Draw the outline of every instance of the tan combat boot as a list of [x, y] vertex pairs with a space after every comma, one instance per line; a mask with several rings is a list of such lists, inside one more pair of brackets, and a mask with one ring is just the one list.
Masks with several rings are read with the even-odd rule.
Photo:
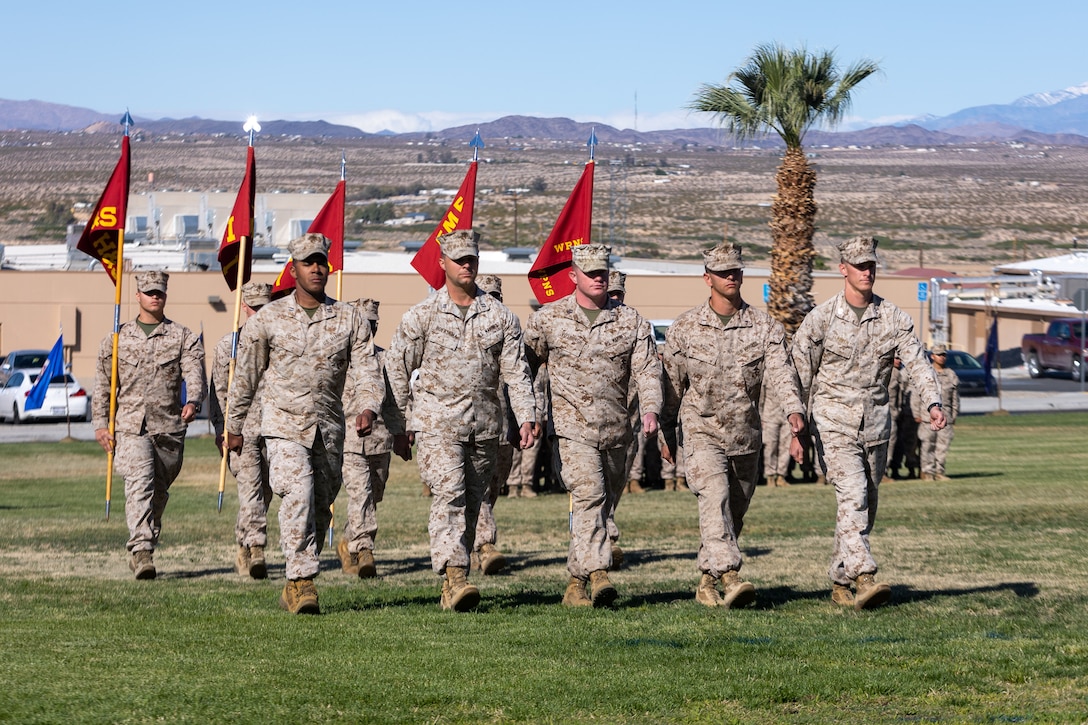
[[364, 549], [357, 553], [358, 569], [358, 577], [361, 579], [375, 578], [377, 575], [375, 558], [372, 551], [368, 549]]
[[922, 472], [919, 477], [919, 481], [933, 481], [935, 477], [931, 474], [926, 472]]
[[775, 479], [775, 485], [778, 487], [790, 487], [791, 484], [788, 482], [784, 476], [778, 475]]
[[676, 479], [676, 484], [675, 491], [688, 491], [689, 489], [686, 482], [686, 477], [682, 476], [678, 476]]
[[426, 498], [432, 496], [432, 491], [426, 483], [423, 483], [422, 486], [421, 496]]
[[519, 491], [522, 486], [516, 485], [509, 485], [508, 490], [507, 497], [512, 498], [517, 498], [519, 495]]
[[480, 594], [476, 587], [467, 582], [466, 567], [459, 567], [447, 566], [443, 583], [442, 592], [440, 603], [442, 609], [463, 612], [473, 608], [480, 602]]
[[625, 557], [623, 549], [615, 543], [611, 543], [611, 549], [612, 563], [610, 569], [614, 571], [623, 567]]
[[816, 485], [829, 485], [825, 475], [819, 474], [816, 478]]
[[719, 607], [724, 605], [723, 600], [717, 588], [717, 579], [709, 573], [702, 573], [696, 592], [696, 601], [708, 607]]
[[628, 482], [627, 487], [627, 492], [633, 494], [640, 494], [645, 493], [645, 490], [637, 479], [633, 479]]
[[571, 577], [566, 588], [562, 601], [563, 605], [569, 607], [593, 607], [593, 602], [586, 593], [586, 581], [573, 577]]
[[590, 573], [590, 596], [592, 604], [595, 608], [610, 607], [616, 598], [618, 594], [608, 577], [607, 571], [602, 569]]
[[536, 492], [533, 488], [532, 484], [526, 484], [521, 487], [520, 496], [523, 498], [532, 498], [537, 497], [538, 494]]
[[953, 480], [948, 476], [942, 473], [934, 474], [933, 478], [935, 481], [946, 482]]
[[320, 614], [317, 590], [312, 579], [301, 579], [299, 580], [288, 580], [285, 585], [279, 601], [280, 607], [292, 614]]
[[754, 585], [741, 579], [737, 571], [726, 571], [721, 578], [722, 588], [724, 593], [723, 606], [730, 608], [741, 608], [753, 603], [757, 594]]
[[359, 563], [358, 554], [349, 551], [348, 544], [345, 538], [340, 538], [337, 544], [337, 553], [342, 565], [342, 571], [346, 574], [353, 576], [359, 576]]
[[134, 574], [136, 580], [150, 580], [156, 578], [157, 572], [153, 560], [152, 552], [147, 550], [140, 550], [132, 553], [129, 560], [129, 568]]
[[250, 577], [254, 579], [261, 580], [266, 579], [268, 576], [264, 547], [262, 546], [251, 546], [249, 549], [249, 565], [248, 572]]
[[871, 609], [880, 607], [890, 599], [891, 589], [888, 584], [875, 582], [874, 574], [862, 574], [855, 579], [856, 593], [854, 600], [854, 610]]
[[673, 491], [677, 490], [676, 485], [676, 480], [673, 478], [664, 479], [664, 491]]
[[493, 544], [485, 543], [480, 548], [478, 553], [479, 569], [483, 575], [491, 575], [496, 574], [506, 568], [507, 562], [504, 556]]
[[833, 583], [831, 597], [833, 602], [838, 605], [848, 607], [853, 607], [855, 602], [853, 593], [849, 586], [836, 583]]
[[236, 572], [242, 576], [249, 576], [249, 571], [250, 557], [249, 548], [245, 546], [239, 546], [236, 557]]

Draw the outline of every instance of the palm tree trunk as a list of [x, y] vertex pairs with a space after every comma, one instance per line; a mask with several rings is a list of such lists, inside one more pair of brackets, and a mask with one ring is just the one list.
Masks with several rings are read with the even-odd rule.
[[802, 147], [790, 147], [786, 152], [776, 174], [777, 193], [772, 202], [772, 217], [770, 223], [772, 234], [770, 289], [768, 313], [783, 324], [788, 335], [792, 336], [806, 315], [815, 306], [811, 292], [813, 260], [815, 255], [813, 240], [817, 208], [814, 198], [816, 172], [809, 164]]

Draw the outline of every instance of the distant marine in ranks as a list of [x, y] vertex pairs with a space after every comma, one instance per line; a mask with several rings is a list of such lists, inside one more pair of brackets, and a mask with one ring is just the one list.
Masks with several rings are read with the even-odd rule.
[[844, 290], [810, 311], [793, 337], [791, 355], [806, 397], [811, 392], [812, 416], [816, 425], [816, 446], [829, 483], [835, 487], [837, 506], [835, 538], [829, 573], [832, 583], [832, 600], [837, 604], [862, 609], [882, 606], [892, 595], [889, 584], [874, 581], [878, 568], [870, 550], [869, 538], [875, 524], [879, 483], [887, 465], [890, 418], [888, 388], [895, 356], [900, 358], [909, 376], [911, 390], [919, 396], [933, 429], [938, 430], [946, 425], [936, 380], [914, 333], [913, 319], [896, 306], [873, 293], [877, 266], [876, 239], [862, 235], [839, 243], [839, 270], [844, 279]]
[[[267, 545], [267, 514], [272, 495], [269, 483], [264, 441], [260, 434], [261, 425], [259, 404], [251, 408], [243, 427], [244, 444], [240, 454], [224, 448], [224, 411], [227, 404], [229, 368], [233, 333], [227, 333], [216, 344], [211, 375], [212, 395], [210, 401], [210, 419], [216, 433], [216, 442], [221, 451], [226, 451], [228, 465], [237, 482], [239, 505], [235, 530], [238, 549], [235, 560], [236, 571], [241, 575], [259, 579], [267, 578], [267, 566], [265, 550]], [[248, 281], [242, 288], [243, 324], [265, 305], [269, 303], [272, 285]], [[261, 393], [260, 387], [257, 392], [258, 400]]]
[[[511, 441], [511, 433], [518, 430], [517, 421], [512, 419], [507, 385], [503, 384], [499, 393], [500, 415], [502, 427], [498, 440], [498, 450], [496, 462], [486, 495], [482, 501], [477, 526], [471, 562], [474, 569], [485, 575], [496, 574], [507, 567], [506, 558], [497, 547], [497, 527], [494, 515], [494, 506], [498, 499], [501, 488], [508, 478], [512, 467], [514, 451], [517, 441]], [[502, 303], [502, 279], [495, 275], [483, 274], [476, 277], [477, 288]]]
[[369, 325], [355, 308], [326, 297], [329, 240], [319, 234], [307, 234], [290, 241], [291, 273], [296, 283], [294, 292], [265, 306], [243, 328], [235, 379], [230, 391], [227, 423], [227, 448], [238, 451], [244, 446], [243, 427], [252, 405], [260, 405], [262, 435], [265, 439], [271, 488], [282, 500], [279, 511], [281, 545], [286, 559], [286, 581], [279, 605], [293, 614], [321, 612], [314, 580], [320, 570], [318, 557], [331, 516], [330, 506], [341, 486], [345, 418], [341, 400], [350, 369], [359, 413], [352, 422], [357, 435], [369, 435], [384, 395], [384, 386], [375, 356]]
[[954, 434], [953, 427], [960, 409], [959, 380], [955, 372], [947, 367], [947, 347], [941, 343], [932, 348], [931, 353], [933, 366], [941, 396], [941, 400], [947, 423], [944, 428], [937, 430], [926, 424], [920, 406], [916, 406], [915, 418], [923, 421], [917, 425], [917, 434], [920, 445], [920, 481], [947, 481], [951, 480], [946, 474], [945, 468], [948, 453]]
[[[98, 354], [92, 412], [96, 440], [105, 451], [115, 453], [115, 464], [125, 483], [125, 513], [130, 535], [126, 547], [129, 553], [129, 567], [138, 580], [154, 579], [157, 573], [152, 555], [159, 539], [170, 487], [182, 468], [186, 428], [199, 412], [206, 392], [203, 343], [187, 328], [164, 317], [169, 274], [157, 270], [135, 274], [139, 312], [136, 319], [121, 326], [118, 335], [115, 437], [109, 436], [109, 419], [113, 352], [112, 335], [102, 340]], [[188, 400], [181, 401], [183, 382]]]
[[526, 324], [525, 345], [533, 369], [547, 363], [550, 379], [553, 423], [558, 445], [558, 476], [572, 496], [573, 520], [567, 566], [570, 577], [562, 602], [567, 606], [610, 606], [618, 594], [607, 574], [613, 563], [606, 519], [625, 482], [627, 450], [632, 434], [628, 411], [629, 389], [634, 379], [643, 411], [642, 425], [648, 436], [656, 434], [661, 403], [661, 365], [656, 353], [651, 325], [633, 309], [609, 300], [607, 293], [611, 249], [601, 244], [574, 246], [569, 274], [575, 285], [575, 293], [533, 312]]
[[765, 386], [761, 390], [760, 403], [759, 407], [762, 429], [763, 461], [763, 474], [767, 487], [790, 487], [787, 478], [791, 462], [790, 445], [793, 438], [789, 422], [777, 398], [769, 393], [769, 387]]
[[[404, 422], [395, 404], [384, 373], [385, 349], [375, 346], [375, 353], [385, 391], [381, 408], [369, 435], [362, 437], [349, 435], [345, 437], [342, 473], [344, 486], [348, 495], [344, 528], [336, 550], [344, 573], [363, 579], [376, 577], [377, 573], [374, 551], [378, 528], [377, 517], [377, 504], [382, 501], [389, 475], [393, 436], [389, 429], [404, 431]], [[359, 388], [353, 378], [359, 368], [352, 368], [349, 373], [342, 400], [346, 417], [350, 419], [363, 409], [359, 406], [366, 403], [355, 398]], [[347, 304], [359, 311], [368, 325], [372, 337], [377, 334], [380, 302], [372, 299], [360, 299]]]
[[[508, 498], [535, 498], [537, 494], [535, 487], [537, 470], [542, 456], [551, 456], [551, 451], [546, 442], [546, 434], [535, 437], [531, 447], [524, 450], [514, 446], [511, 471], [508, 480]], [[542, 366], [533, 379], [537, 427], [544, 433], [550, 425], [547, 366]]]
[[[901, 361], [896, 357], [896, 368], [889, 381], [889, 400], [890, 416], [896, 416], [895, 424], [891, 426], [889, 441], [889, 472], [892, 479], [918, 479], [920, 471], [920, 460], [918, 430], [918, 424], [922, 419], [915, 417], [913, 402], [917, 396], [913, 395], [910, 387], [908, 372], [902, 368]], [[899, 469], [901, 465], [906, 467], [906, 471], [901, 474]]]
[[[793, 435], [800, 435], [806, 424], [797, 377], [788, 357], [783, 326], [767, 314], [750, 306], [742, 298], [743, 268], [741, 247], [727, 242], [704, 252], [704, 281], [711, 293], [707, 302], [680, 315], [667, 331], [663, 363], [666, 374], [662, 455], [668, 461], [681, 444], [687, 455], [688, 483], [698, 502], [700, 541], [697, 564], [702, 576], [696, 589], [696, 601], [710, 607], [742, 607], [755, 600], [755, 586], [739, 577], [742, 559], [738, 543], [745, 516], [758, 481], [762, 437], [760, 398], [763, 387], [767, 385], [772, 404], [779, 406], [787, 418]], [[798, 443], [795, 450], [799, 459], [802, 450]], [[677, 435], [678, 421], [683, 435]]]
[[[416, 433], [420, 475], [433, 494], [429, 525], [432, 568], [443, 580], [440, 604], [444, 610], [467, 611], [479, 603], [480, 591], [466, 580], [481, 506], [493, 476], [502, 428], [502, 416], [499, 399], [501, 385], [508, 385], [511, 408], [519, 424], [519, 445], [524, 449], [532, 444], [535, 415], [532, 387], [523, 349], [521, 326], [516, 316], [504, 305], [477, 287], [479, 234], [470, 230], [459, 230], [439, 237], [446, 285], [403, 315], [386, 356], [386, 373], [398, 408], [406, 410], [411, 392], [413, 408], [406, 427]], [[408, 435], [397, 435], [394, 440], [395, 452], [408, 452]], [[418, 368], [418, 381], [410, 391], [410, 376]]]

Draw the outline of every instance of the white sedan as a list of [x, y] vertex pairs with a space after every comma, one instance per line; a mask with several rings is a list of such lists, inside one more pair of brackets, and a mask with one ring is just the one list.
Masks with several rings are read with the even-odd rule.
[[20, 369], [14, 370], [0, 391], [0, 419], [9, 421], [16, 424], [33, 419], [58, 418], [84, 421], [89, 420], [91, 413], [88, 394], [70, 374], [55, 375], [51, 380], [42, 406], [35, 410], [25, 410], [26, 399], [41, 370]]

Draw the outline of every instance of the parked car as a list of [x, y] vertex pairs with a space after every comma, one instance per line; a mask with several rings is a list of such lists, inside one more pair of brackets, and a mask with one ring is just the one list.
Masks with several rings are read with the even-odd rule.
[[[954, 372], [959, 379], [959, 391], [961, 395], [986, 395], [986, 372], [983, 366], [976, 358], [965, 352], [951, 349], [947, 351], [946, 366]], [[927, 358], [931, 359], [931, 354], [927, 351]]]
[[91, 410], [88, 394], [70, 374], [55, 375], [51, 380], [41, 408], [27, 411], [25, 407], [26, 400], [42, 369], [15, 369], [0, 390], [0, 419], [18, 424], [31, 419], [64, 418], [69, 417], [73, 420], [90, 420]]
[[663, 348], [665, 341], [665, 334], [674, 321], [670, 319], [666, 320], [650, 320], [654, 335], [655, 342], [659, 348]]
[[1022, 339], [1021, 352], [1027, 371], [1032, 378], [1039, 378], [1048, 370], [1053, 370], [1070, 373], [1074, 380], [1080, 380], [1082, 367], [1088, 355], [1088, 344], [1081, 320], [1074, 318], [1062, 318], [1051, 321], [1045, 334], [1034, 334], [1024, 335]]
[[18, 369], [28, 369], [39, 371], [43, 368], [49, 354], [49, 350], [17, 350], [8, 353], [0, 364], [0, 384], [5, 383], [12, 373]]

